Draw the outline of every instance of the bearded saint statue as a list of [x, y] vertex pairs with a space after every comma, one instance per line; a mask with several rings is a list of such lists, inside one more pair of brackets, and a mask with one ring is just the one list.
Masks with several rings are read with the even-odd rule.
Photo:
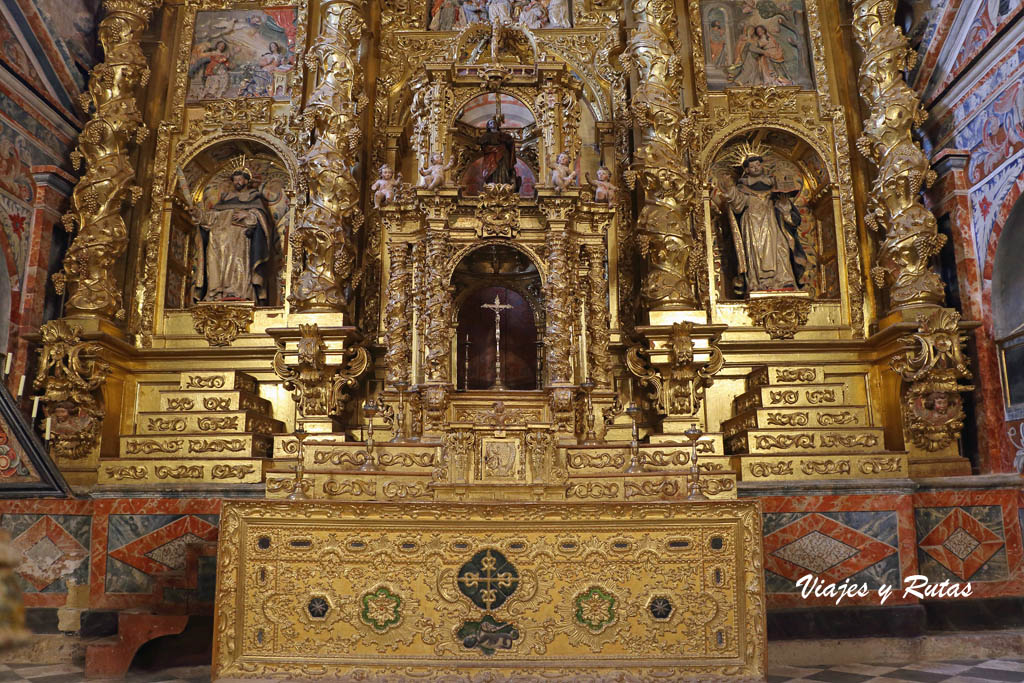
[[195, 232], [197, 260], [195, 270], [194, 299], [199, 301], [250, 300], [259, 305], [270, 304], [268, 285], [274, 279], [269, 271], [274, 224], [264, 196], [252, 183], [252, 176], [248, 169], [240, 168], [232, 173], [229, 185], [210, 208], [192, 207], [192, 217], [199, 229]]
[[802, 216], [790, 197], [799, 193], [800, 186], [780, 188], [775, 178], [765, 165], [763, 156], [756, 150], [747, 150], [738, 161], [742, 171], [737, 182], [727, 174], [719, 178], [718, 198], [731, 227], [738, 261], [738, 276], [744, 281], [736, 283], [737, 294], [745, 286], [746, 291], [798, 290], [807, 259], [797, 233]]

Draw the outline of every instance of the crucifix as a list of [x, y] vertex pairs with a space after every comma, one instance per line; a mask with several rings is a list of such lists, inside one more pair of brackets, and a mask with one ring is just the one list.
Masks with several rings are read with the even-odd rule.
[[502, 378], [500, 352], [501, 354], [500, 331], [500, 316], [502, 310], [514, 308], [514, 306], [500, 303], [500, 299], [497, 293], [493, 304], [483, 304], [482, 308], [493, 310], [495, 315], [495, 334], [496, 348], [495, 371], [495, 379], [494, 384], [489, 388], [499, 390], [504, 389]]

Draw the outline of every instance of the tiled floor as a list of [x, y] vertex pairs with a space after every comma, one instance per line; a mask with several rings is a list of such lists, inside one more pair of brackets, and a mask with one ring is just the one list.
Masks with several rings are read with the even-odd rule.
[[902, 665], [876, 665], [854, 664], [826, 667], [780, 667], [769, 670], [768, 683], [802, 683], [814, 681], [820, 683], [884, 683], [897, 682], [942, 683], [1024, 682], [1024, 659], [1000, 659], [996, 660], [966, 661], [926, 662]]
[[[873, 665], [855, 664], [826, 667], [779, 667], [771, 669], [767, 678], [768, 683], [990, 683], [1024, 683], [1024, 659], [1000, 659], [996, 660], [935, 662], [900, 665]], [[70, 665], [41, 666], [37, 665], [0, 664], [0, 683], [79, 683], [85, 680], [82, 668]], [[124, 679], [125, 683], [207, 683], [209, 679], [208, 667], [189, 667], [150, 673], [132, 672]]]

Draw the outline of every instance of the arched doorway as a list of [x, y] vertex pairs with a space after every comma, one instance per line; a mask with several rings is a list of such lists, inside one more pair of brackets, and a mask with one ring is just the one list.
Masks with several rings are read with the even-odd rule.
[[995, 340], [998, 346], [1007, 420], [1024, 419], [1024, 298], [1020, 295], [1024, 284], [1024, 270], [1020, 266], [1020, 255], [1024, 250], [1024, 198], [1019, 198], [1011, 211], [998, 240], [993, 266], [991, 305]]
[[[490, 244], [473, 251], [460, 262], [453, 275], [453, 284], [456, 289], [457, 337], [457, 386], [459, 390], [530, 390], [538, 388], [538, 344], [540, 277], [537, 268], [529, 258], [514, 248], [504, 245]], [[500, 352], [498, 341], [500, 331]]]

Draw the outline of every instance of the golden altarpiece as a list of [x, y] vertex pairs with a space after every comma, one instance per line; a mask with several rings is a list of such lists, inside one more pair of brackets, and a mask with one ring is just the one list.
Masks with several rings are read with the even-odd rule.
[[[757, 678], [763, 674], [764, 606], [758, 503], [736, 497], [745, 482], [929, 476], [970, 472], [957, 450], [967, 373], [959, 318], [943, 304], [942, 283], [929, 267], [943, 240], [917, 195], [931, 173], [911, 133], [921, 109], [901, 74], [911, 58], [888, 1], [804, 2], [540, 0], [253, 2], [107, 0], [99, 35], [107, 56], [92, 76], [87, 99], [94, 110], [74, 157], [85, 166], [66, 222], [76, 233], [57, 283], [66, 296], [65, 318], [45, 326], [39, 375], [52, 453], [71, 482], [108, 491], [183, 490], [272, 500], [225, 504], [221, 535], [215, 670], [220, 675], [364, 671], [401, 676], [460, 669], [467, 677], [494, 667], [546, 676], [580, 666], [652, 676], [672, 671]], [[861, 46], [859, 116], [853, 40]]]

